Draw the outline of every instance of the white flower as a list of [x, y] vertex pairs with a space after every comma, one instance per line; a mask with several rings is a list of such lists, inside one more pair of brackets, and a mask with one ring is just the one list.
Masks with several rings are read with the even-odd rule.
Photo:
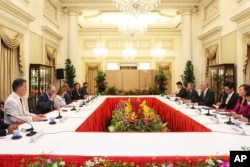
[[58, 167], [57, 163], [54, 163], [52, 167]]
[[94, 162], [93, 162], [89, 160], [85, 162], [85, 166], [88, 167], [93, 167], [95, 165]]
[[215, 165], [214, 161], [212, 159], [208, 159], [205, 161], [208, 166], [212, 166]]
[[106, 159], [104, 159], [100, 157], [99, 159], [100, 163], [102, 163], [106, 162]]
[[61, 161], [60, 163], [59, 161], [59, 165], [63, 166], [61, 167], [65, 166], [65, 161]]

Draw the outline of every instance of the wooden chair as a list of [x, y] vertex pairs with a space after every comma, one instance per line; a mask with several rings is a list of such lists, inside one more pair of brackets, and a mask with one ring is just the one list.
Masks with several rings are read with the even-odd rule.
[[32, 113], [36, 113], [36, 96], [32, 94], [30, 94], [28, 98], [28, 102], [29, 112]]

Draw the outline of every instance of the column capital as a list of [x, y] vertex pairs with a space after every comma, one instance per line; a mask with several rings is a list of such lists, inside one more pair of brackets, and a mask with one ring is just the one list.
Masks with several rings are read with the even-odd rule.
[[187, 6], [185, 7], [181, 7], [177, 10], [176, 14], [178, 15], [187, 14], [197, 13], [198, 11], [198, 6]]
[[63, 7], [62, 9], [63, 13], [73, 14], [80, 15], [82, 14], [82, 8], [81, 8], [77, 6], [73, 6], [69, 7]]

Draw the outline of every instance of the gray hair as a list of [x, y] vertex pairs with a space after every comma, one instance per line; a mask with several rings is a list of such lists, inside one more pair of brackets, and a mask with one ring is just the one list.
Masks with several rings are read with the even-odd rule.
[[205, 85], [207, 88], [208, 86], [208, 85], [207, 81], [201, 81], [200, 84]]

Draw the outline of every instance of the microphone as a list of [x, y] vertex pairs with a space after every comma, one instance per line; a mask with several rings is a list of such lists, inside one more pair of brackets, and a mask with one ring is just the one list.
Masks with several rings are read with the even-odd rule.
[[225, 122], [226, 124], [230, 125], [234, 125], [234, 124], [231, 120], [231, 116], [229, 116], [229, 120]]
[[62, 117], [60, 114], [60, 109], [59, 112], [58, 110], [59, 114], [56, 118], [57, 119], [61, 119]]
[[7, 116], [12, 117], [13, 117], [26, 123], [30, 125], [31, 127], [31, 128], [25, 129], [25, 131], [30, 133], [26, 134], [26, 136], [32, 136], [36, 134], [38, 132], [34, 131], [33, 125], [31, 123], [17, 117], [13, 115], [7, 114]]
[[203, 108], [203, 109], [209, 111], [205, 114], [204, 115], [208, 116], [212, 116], [212, 114], [210, 112], [210, 108], [204, 107]]
[[73, 107], [72, 107], [71, 111], [75, 111], [76, 109], [74, 105], [74, 102], [72, 102]]

